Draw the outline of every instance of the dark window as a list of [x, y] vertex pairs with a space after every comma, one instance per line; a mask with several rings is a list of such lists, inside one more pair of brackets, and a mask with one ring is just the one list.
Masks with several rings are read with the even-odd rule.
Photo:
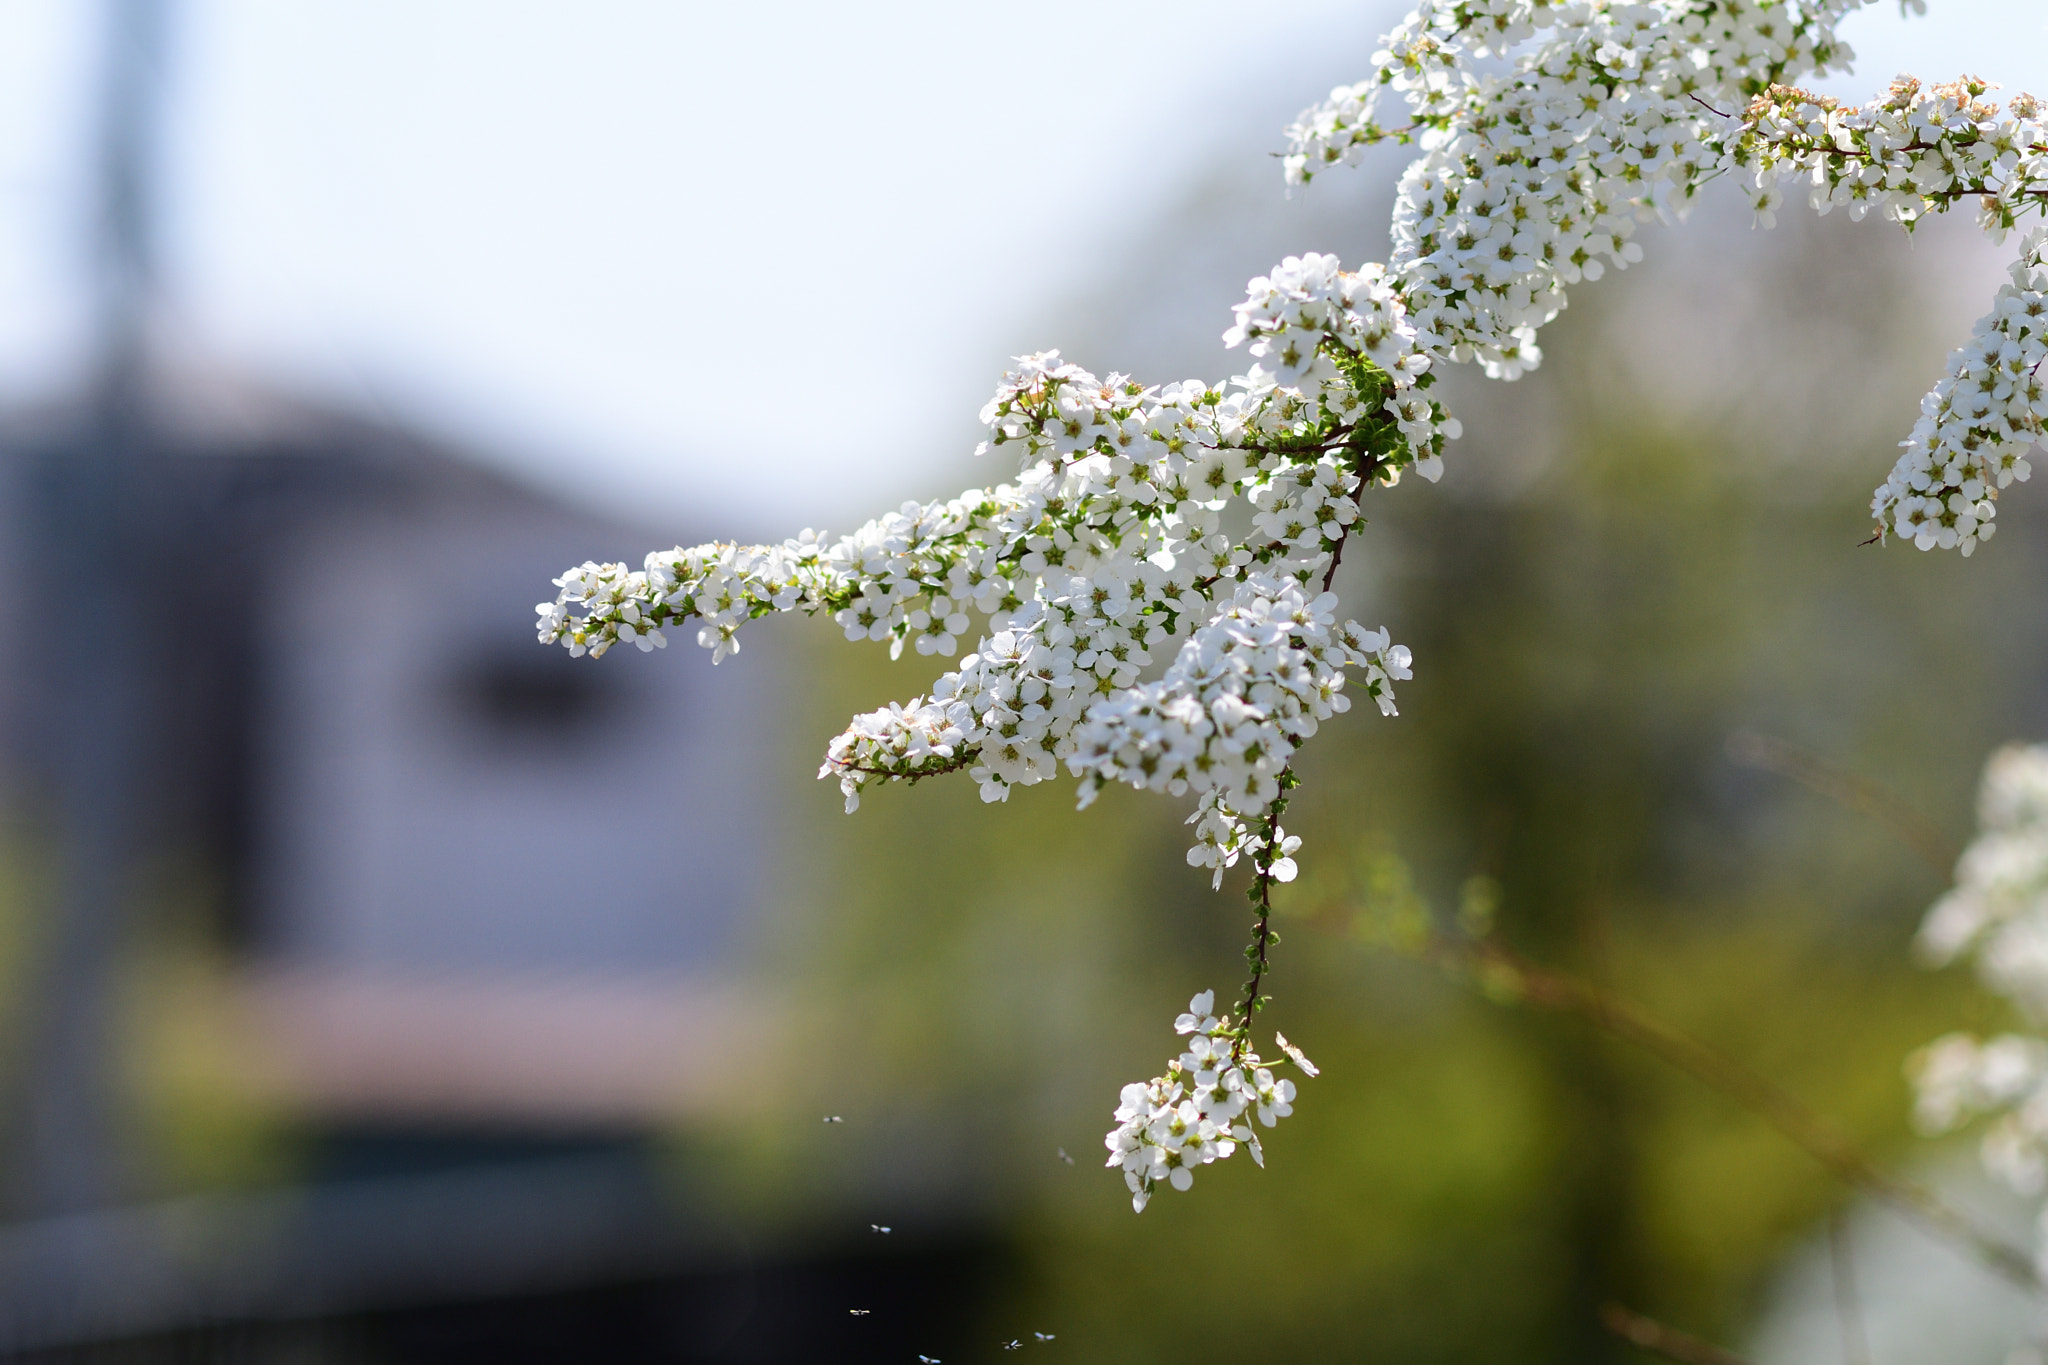
[[469, 723], [503, 740], [579, 737], [622, 708], [624, 682], [586, 660], [572, 660], [563, 651], [534, 648], [517, 652], [497, 651], [473, 657], [455, 672], [451, 697], [459, 714]]

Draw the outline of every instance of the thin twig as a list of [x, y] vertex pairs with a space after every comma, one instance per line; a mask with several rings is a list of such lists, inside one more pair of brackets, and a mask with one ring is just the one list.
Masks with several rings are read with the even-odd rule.
[[1253, 1012], [1257, 1008], [1262, 980], [1268, 969], [1268, 948], [1271, 941], [1270, 921], [1270, 879], [1262, 870], [1257, 878], [1258, 918], [1253, 928], [1252, 973], [1244, 988], [1245, 997], [1240, 1010], [1240, 1027], [1232, 1048], [1233, 1060], [1241, 1059], [1250, 1037]]
[[[1351, 496], [1354, 504], [1362, 504], [1364, 493], [1381, 462], [1376, 456], [1361, 462]], [[1323, 579], [1322, 592], [1330, 592], [1342, 558], [1343, 551], [1349, 537], [1351, 526], [1346, 526], [1340, 535], [1333, 549], [1330, 562]], [[1352, 526], [1358, 523], [1355, 519]]]
[[1272, 869], [1278, 850], [1279, 819], [1288, 804], [1289, 772], [1282, 771], [1279, 793], [1264, 814], [1262, 832], [1265, 846], [1252, 857], [1255, 874], [1253, 897], [1259, 916], [1253, 928], [1253, 941], [1247, 953], [1252, 968], [1250, 978], [1245, 984], [1236, 1037], [1232, 1046], [1232, 1061], [1242, 1060], [1250, 1040], [1253, 1016], [1259, 1005], [1262, 980], [1268, 969], [1268, 950], [1275, 937], [1270, 929]]
[[1614, 1303], [1609, 1303], [1601, 1309], [1602, 1324], [1616, 1336], [1646, 1351], [1686, 1365], [1749, 1365], [1741, 1357]]
[[895, 770], [872, 765], [849, 762], [835, 765], [834, 772], [849, 772], [908, 781], [912, 785], [926, 778], [943, 775], [965, 768], [979, 759], [980, 746], [971, 746], [960, 753], [937, 761], [925, 760], [929, 766], [914, 770]]
[[1817, 754], [1786, 741], [1748, 731], [1739, 731], [1729, 738], [1726, 751], [1734, 762], [1774, 772], [1797, 782], [1851, 810], [1869, 816], [1889, 830], [1943, 877], [1950, 875], [1961, 852], [1933, 822], [1883, 784], [1841, 768]]
[[1988, 1266], [2020, 1286], [2037, 1291], [2045, 1287], [2030, 1257], [1974, 1224], [1926, 1190], [1885, 1172], [1833, 1127], [1785, 1091], [1633, 1005], [1582, 980], [1536, 966], [1492, 940], [1472, 941], [1437, 936], [1430, 941], [1430, 956], [1469, 969], [1476, 967], [1526, 1003], [1583, 1019], [1612, 1036], [1631, 1042], [1709, 1086], [1764, 1120], [1848, 1184], [1883, 1202], [1929, 1231], [1974, 1253]]

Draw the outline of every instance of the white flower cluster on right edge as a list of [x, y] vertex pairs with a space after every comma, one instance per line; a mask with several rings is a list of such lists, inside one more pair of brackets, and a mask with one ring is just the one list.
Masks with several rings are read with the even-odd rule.
[[[1752, 177], [1752, 200], [1760, 224], [1773, 219], [1782, 179], [1805, 181], [1812, 206], [1822, 215], [1839, 206], [1856, 219], [1874, 210], [1911, 230], [1927, 214], [1969, 202], [1986, 232], [2000, 241], [2029, 213], [2039, 213], [2048, 187], [2048, 137], [2039, 100], [2021, 94], [2003, 111], [1982, 98], [1991, 87], [1972, 79], [1926, 87], [1911, 77], [1899, 77], [1882, 100], [1858, 109], [1800, 90], [1775, 87], [1753, 100], [1732, 156]], [[2038, 227], [2026, 235], [2009, 278], [1965, 345], [1950, 354], [1944, 378], [1923, 399], [1920, 418], [1872, 505], [1880, 536], [1899, 535], [1922, 549], [1958, 549], [1966, 556], [1992, 535], [1997, 493], [2031, 473], [2025, 457], [2042, 437], [2048, 412], [2048, 385], [2039, 374], [2048, 347], [2048, 232]]]
[[[1176, 1019], [1175, 1032], [1190, 1039], [1186, 1050], [1168, 1065], [1165, 1075], [1123, 1087], [1115, 1114], [1117, 1125], [1105, 1138], [1110, 1168], [1121, 1168], [1132, 1196], [1133, 1209], [1141, 1212], [1160, 1182], [1182, 1191], [1191, 1188], [1194, 1168], [1230, 1157], [1241, 1143], [1263, 1167], [1263, 1153], [1250, 1116], [1269, 1128], [1291, 1113], [1296, 1090], [1292, 1080], [1276, 1079], [1270, 1067], [1241, 1045], [1245, 1033], [1227, 1016], [1213, 1016], [1214, 991], [1205, 991], [1191, 999], [1188, 1011]], [[1317, 1069], [1282, 1037], [1277, 1043], [1306, 1074], [1315, 1075]]]
[[[1931, 962], [1942, 965], [1970, 955], [1987, 985], [2016, 1004], [2027, 1019], [2048, 1024], [2048, 746], [2009, 746], [1995, 753], [1987, 765], [1980, 794], [1980, 832], [1958, 861], [1955, 886], [1930, 909], [1919, 934], [1918, 947]], [[2038, 1195], [2048, 1183], [2048, 1040], [2011, 1033], [1985, 1040], [1959, 1033], [1941, 1038], [1915, 1054], [1907, 1066], [1917, 1094], [1916, 1121], [1925, 1132], [1942, 1133], [1978, 1116], [1994, 1116], [1982, 1142], [1986, 1168], [2020, 1194]], [[2048, 1274], [2048, 1220], [2043, 1223], [2043, 1271]]]
[[1908, 538], [1921, 550], [1957, 548], [1966, 557], [1995, 531], [1995, 499], [1999, 490], [2030, 477], [2028, 456], [2041, 438], [2048, 413], [2048, 386], [2038, 373], [2048, 354], [2048, 230], [2029, 233], [2022, 256], [2011, 268], [2011, 280], [1996, 296], [1994, 311], [1979, 321], [1969, 342], [1950, 355], [1946, 376], [1923, 398], [1921, 414], [1892, 473], [1874, 494], [1872, 511], [1882, 532]]

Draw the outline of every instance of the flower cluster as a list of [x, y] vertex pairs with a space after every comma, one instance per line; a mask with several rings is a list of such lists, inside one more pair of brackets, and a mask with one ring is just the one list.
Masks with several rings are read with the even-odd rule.
[[1813, 209], [1824, 214], [1839, 206], [1857, 220], [1874, 209], [1909, 228], [1930, 212], [1940, 212], [1966, 200], [1976, 202], [1982, 227], [2002, 238], [2028, 210], [2038, 210], [2048, 182], [2040, 102], [2025, 94], [2014, 99], [2003, 113], [1982, 97], [1992, 88], [1975, 78], [1924, 88], [1918, 79], [1901, 75], [1882, 99], [1859, 109], [1794, 88], [1775, 86], [1753, 99], [1732, 150], [1735, 163], [1751, 173], [1752, 195], [1759, 213], [1775, 211], [1781, 180], [1806, 180]]
[[[1812, 3], [1557, 3], [1553, 0], [1428, 0], [1385, 40], [1374, 56], [1375, 76], [1336, 91], [1292, 126], [1288, 178], [1297, 184], [1383, 140], [1419, 141], [1424, 151], [1403, 176], [1394, 217], [1394, 250], [1389, 266], [1432, 357], [1477, 361], [1494, 377], [1511, 379], [1540, 362], [1536, 333], [1563, 309], [1567, 286], [1641, 259], [1641, 248], [1630, 239], [1638, 214], [1679, 212], [1726, 158], [1723, 143], [1731, 121], [1714, 108], [1738, 106], [1751, 93], [1848, 59], [1833, 24], [1865, 0]], [[1379, 106], [1391, 99], [1403, 106], [1407, 122], [1391, 129], [1378, 121]], [[1512, 69], [1497, 73], [1480, 64], [1513, 54]]]
[[[1293, 129], [1286, 174], [1297, 184], [1388, 139], [1421, 148], [1399, 185], [1390, 263], [1346, 271], [1329, 255], [1292, 256], [1251, 283], [1224, 338], [1247, 362], [1231, 381], [1148, 384], [1117, 373], [1102, 378], [1047, 352], [1021, 358], [985, 408], [983, 453], [1005, 447], [1018, 458], [1011, 480], [932, 503], [912, 502], [836, 541], [812, 532], [777, 546], [711, 544], [652, 553], [641, 568], [589, 562], [557, 578], [558, 596], [538, 607], [540, 639], [598, 657], [620, 642], [651, 651], [682, 626], [722, 660], [751, 619], [790, 610], [829, 615], [848, 637], [957, 660], [921, 696], [858, 716], [828, 745], [820, 776], [838, 780], [850, 812], [870, 785], [968, 771], [989, 802], [1069, 771], [1086, 802], [1112, 781], [1196, 800], [1190, 862], [1214, 875], [1248, 860], [1258, 912], [1243, 1017], [1219, 1066], [1214, 1021], [1190, 1023], [1198, 1043], [1166, 1077], [1127, 1090], [1112, 1143], [1138, 1195], [1246, 1142], [1233, 1123], [1267, 1075], [1243, 1049], [1266, 965], [1271, 885], [1292, 879], [1297, 842], [1278, 826], [1298, 748], [1361, 687], [1388, 716], [1411, 659], [1385, 632], [1338, 621], [1335, 572], [1369, 489], [1393, 486], [1407, 471], [1435, 481], [1458, 427], [1429, 392], [1444, 363], [1472, 362], [1509, 380], [1541, 361], [1536, 334], [1564, 308], [1568, 287], [1641, 259], [1636, 221], [1681, 215], [1707, 180], [1745, 170], [1763, 222], [1787, 173], [1808, 175], [1818, 207], [1880, 208], [1904, 223], [1972, 197], [1995, 232], [2040, 203], [2038, 109], [2023, 99], [2004, 118], [1977, 101], [1982, 88], [1899, 86], [1871, 111], [1839, 110], [1788, 85], [1849, 60], [1834, 28], [1862, 0], [1425, 0], [1374, 54], [1375, 74], [1309, 111]], [[2041, 430], [2043, 243], [2035, 236], [1993, 314], [1954, 359], [1877, 505], [1880, 532], [1968, 550], [1990, 531], [1990, 497], [2028, 469], [2023, 456]], [[1376, 111], [1391, 99], [1405, 120], [1383, 126]]]
[[[1458, 426], [1427, 393], [1432, 376], [1403, 302], [1378, 267], [1347, 273], [1332, 256], [1306, 255], [1251, 281], [1224, 340], [1248, 354], [1248, 371], [1226, 384], [1142, 385], [1119, 374], [1101, 378], [1048, 353], [1022, 358], [985, 409], [986, 451], [1005, 447], [1021, 456], [1015, 481], [933, 504], [911, 503], [835, 542], [811, 533], [780, 546], [709, 545], [650, 554], [641, 570], [590, 562], [561, 576], [556, 600], [538, 606], [540, 638], [597, 656], [624, 641], [646, 651], [665, 644], [664, 630], [689, 621], [717, 660], [737, 649], [740, 626], [772, 611], [827, 613], [853, 638], [951, 655], [967, 637], [977, 644], [920, 697], [858, 716], [829, 744], [820, 776], [838, 779], [850, 812], [869, 785], [967, 770], [990, 802], [1067, 770], [1080, 780], [1083, 805], [1111, 781], [1196, 799], [1189, 861], [1215, 877], [1248, 858], [1260, 909], [1245, 1016], [1259, 1007], [1270, 885], [1293, 878], [1298, 841], [1277, 825], [1294, 753], [1324, 720], [1349, 708], [1346, 685], [1359, 685], [1385, 715], [1395, 714], [1393, 683], [1410, 677], [1410, 654], [1384, 631], [1337, 621], [1333, 576], [1367, 488], [1393, 486], [1407, 470], [1434, 481]], [[1286, 1106], [1256, 1063], [1224, 1070], [1270, 1117]], [[1194, 1151], [1226, 1155], [1236, 1140], [1208, 1133]]]
[[[2048, 1024], [2048, 747], [2011, 746], [1996, 753], [1987, 765], [1980, 796], [1980, 833], [1958, 861], [1955, 886], [1930, 909], [1919, 935], [1919, 948], [1936, 964], [1969, 954], [1988, 985], [2014, 1002], [2028, 1018]], [[1982, 1145], [1987, 1166], [2021, 1193], [2040, 1193], [2048, 1176], [2048, 1041], [2010, 1034], [1984, 1041], [1958, 1034], [1944, 1037], [1915, 1055], [1908, 1068], [1917, 1092], [1917, 1120], [1928, 1132], [1944, 1131], [1980, 1114], [1997, 1116]]]
[[[1249, 372], [1221, 387], [1193, 382], [1147, 387], [1121, 376], [1098, 377], [1049, 353], [1021, 359], [985, 410], [990, 448], [1018, 449], [1023, 465], [1016, 481], [930, 505], [912, 503], [836, 542], [811, 534], [777, 547], [710, 545], [650, 554], [642, 570], [588, 563], [558, 578], [559, 597], [539, 607], [541, 639], [598, 655], [620, 642], [656, 648], [665, 626], [696, 619], [699, 642], [724, 657], [749, 619], [786, 609], [829, 613], [849, 637], [950, 655], [981, 617], [987, 632], [923, 697], [859, 716], [829, 745], [821, 775], [838, 779], [851, 811], [868, 785], [967, 769], [991, 802], [1070, 768], [1088, 796], [1111, 780], [1201, 799], [1195, 861], [1220, 870], [1234, 863], [1293, 748], [1349, 703], [1342, 693], [1352, 668], [1384, 713], [1393, 713], [1392, 681], [1408, 677], [1409, 654], [1380, 631], [1335, 623], [1331, 578], [1367, 486], [1394, 484], [1406, 469], [1432, 479], [1458, 426], [1424, 393], [1430, 375], [1399, 301], [1377, 271], [1343, 272], [1331, 256], [1290, 258], [1251, 286], [1226, 340], [1249, 351]], [[1227, 534], [1234, 507], [1250, 535]], [[1154, 658], [1172, 661], [1147, 680]]]
[[2039, 372], [2048, 355], [2048, 229], [2035, 229], [1995, 301], [1993, 311], [1977, 323], [1970, 341], [1950, 355], [1945, 376], [1922, 401], [1920, 415], [1892, 472], [1874, 494], [1872, 508], [1881, 536], [1896, 534], [1923, 548], [1958, 548], [1965, 557], [1994, 533], [1994, 499], [2010, 482], [2027, 480], [2032, 469], [2026, 457], [2041, 439], [2048, 416], [2048, 389]]
[[[1975, 80], [1923, 89], [1916, 79], [1900, 77], [1883, 100], [1857, 110], [1799, 90], [1773, 88], [1755, 99], [1733, 156], [1750, 174], [1759, 221], [1773, 215], [1783, 179], [1805, 179], [1813, 207], [1822, 214], [1840, 206], [1857, 219], [1874, 210], [1910, 228], [1926, 214], [1973, 200], [1982, 228], [2001, 238], [2048, 197], [2048, 136], [2039, 102], [2025, 95], [2013, 100], [2004, 113], [1981, 99], [1989, 87]], [[2025, 238], [2019, 260], [1968, 344], [1951, 354], [1944, 379], [1923, 399], [1921, 415], [1899, 461], [1872, 501], [1880, 535], [1910, 538], [1920, 549], [1957, 548], [1966, 556], [1995, 530], [1992, 520], [1997, 492], [2030, 472], [2025, 456], [2042, 436], [2048, 396], [2037, 370], [2048, 355], [2048, 235], [2038, 229]]]
[[[1291, 1113], [1296, 1090], [1293, 1081], [1275, 1078], [1269, 1066], [1248, 1050], [1248, 1025], [1234, 1025], [1229, 1016], [1213, 1016], [1214, 992], [1208, 990], [1191, 999], [1188, 1012], [1177, 1017], [1175, 1032], [1189, 1039], [1186, 1050], [1168, 1065], [1164, 1076], [1125, 1086], [1114, 1114], [1116, 1125], [1105, 1138], [1109, 1167], [1122, 1169], [1135, 1210], [1142, 1211], [1159, 1182], [1183, 1191], [1191, 1187], [1194, 1167], [1230, 1157], [1241, 1143], [1263, 1167], [1264, 1155], [1250, 1117], [1269, 1128]], [[1307, 1075], [1316, 1075], [1315, 1067], [1282, 1037], [1278, 1045]]]
[[1161, 678], [1117, 694], [1092, 710], [1077, 736], [1070, 766], [1097, 786], [1114, 781], [1174, 795], [1198, 792], [1197, 841], [1187, 854], [1190, 865], [1214, 869], [1215, 885], [1244, 852], [1262, 849], [1252, 816], [1277, 798], [1295, 749], [1329, 716], [1348, 710], [1345, 668], [1355, 666], [1384, 714], [1395, 714], [1390, 680], [1409, 678], [1407, 649], [1390, 643], [1387, 632], [1333, 624], [1337, 598], [1327, 591], [1312, 598], [1297, 581], [1254, 572], [1217, 617], [1193, 633]]
[[[1382, 141], [1419, 141], [1426, 150], [1402, 179], [1390, 270], [1431, 357], [1479, 361], [1491, 375], [1511, 379], [1541, 361], [1536, 333], [1564, 307], [1566, 286], [1641, 259], [1631, 235], [1636, 216], [1681, 214], [1707, 179], [1743, 170], [1759, 225], [1772, 226], [1786, 178], [1804, 178], [1818, 212], [1841, 206], [1857, 219], [1873, 209], [1906, 225], [1965, 201], [1975, 202], [1981, 226], [1999, 238], [2048, 199], [2048, 145], [2038, 101], [2023, 94], [2000, 113], [1977, 80], [1925, 88], [1906, 76], [1868, 108], [1849, 108], [1783, 83], [1849, 60], [1833, 26], [1860, 3], [1553, 4], [1538, 0], [1442, 0], [1420, 6], [1375, 54], [1376, 76], [1335, 92], [1293, 126], [1287, 175], [1300, 183]], [[2041, 239], [2029, 237], [2009, 286], [1927, 399], [1905, 453], [1872, 503], [1879, 535], [1969, 553], [1990, 534], [1996, 492], [2028, 472], [2024, 457], [2043, 432]], [[1405, 104], [1408, 122], [1390, 128], [1377, 119], [1378, 105], [1392, 97]], [[1513, 71], [1501, 75], [1474, 65], [1513, 52]]]

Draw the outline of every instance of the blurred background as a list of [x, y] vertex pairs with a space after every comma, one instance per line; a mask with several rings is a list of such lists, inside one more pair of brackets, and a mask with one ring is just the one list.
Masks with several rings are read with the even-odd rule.
[[[779, 536], [1004, 476], [971, 460], [976, 412], [1010, 355], [1042, 347], [1155, 380], [1229, 373], [1218, 339], [1246, 279], [1290, 251], [1383, 258], [1398, 153], [1287, 196], [1272, 157], [1294, 112], [1365, 65], [1396, 7], [1320, 0], [977, 7], [5, 0], [0, 13], [0, 878], [0, 1356], [28, 1360], [978, 1360], [1016, 1349], [1077, 1360], [1628, 1361], [1598, 1311], [1619, 1301], [1763, 1361], [2000, 1362], [2040, 1330], [2039, 1304], [1847, 1190], [1751, 1114], [1641, 1054], [1388, 948], [1384, 926], [1487, 907], [1505, 942], [1642, 1005], [1818, 1108], [1877, 1156], [2021, 1241], [2032, 1211], [1977, 1179], [1972, 1148], [1912, 1135], [1902, 1059], [1940, 1032], [2012, 1023], [1964, 976], [1916, 968], [1909, 938], [1944, 879], [1892, 831], [1757, 763], [1758, 735], [1885, 786], [1959, 842], [1985, 753], [2048, 728], [2048, 503], [2019, 486], [1974, 560], [1865, 546], [1868, 493], [2004, 266], [1964, 222], [1898, 231], [1795, 213], [1763, 236], [1733, 193], [1643, 237], [1649, 263], [1579, 292], [1529, 380], [1446, 382], [1467, 431], [1442, 482], [1377, 499], [1342, 585], [1354, 613], [1416, 651], [1398, 720], [1354, 713], [1319, 736], [1288, 824], [1308, 839], [1267, 1016], [1322, 1065], [1261, 1169], [1233, 1160], [1137, 1216], [1096, 1155], [1118, 1085], [1158, 1069], [1181, 1001], [1235, 979], [1243, 903], [1185, 869], [1176, 804], [1115, 793], [1082, 817], [1062, 782], [989, 809], [959, 783], [879, 793], [852, 818], [810, 774], [847, 714], [922, 691], [929, 667], [844, 645], [827, 622], [765, 623], [716, 671], [690, 647], [592, 664], [531, 643], [531, 606], [567, 564], [718, 536]], [[2044, 85], [2048, 24], [2025, 0], [1959, 0], [1910, 25], [1884, 8], [1850, 21], [1863, 72], [1826, 88], [1859, 99], [1899, 69]]]

